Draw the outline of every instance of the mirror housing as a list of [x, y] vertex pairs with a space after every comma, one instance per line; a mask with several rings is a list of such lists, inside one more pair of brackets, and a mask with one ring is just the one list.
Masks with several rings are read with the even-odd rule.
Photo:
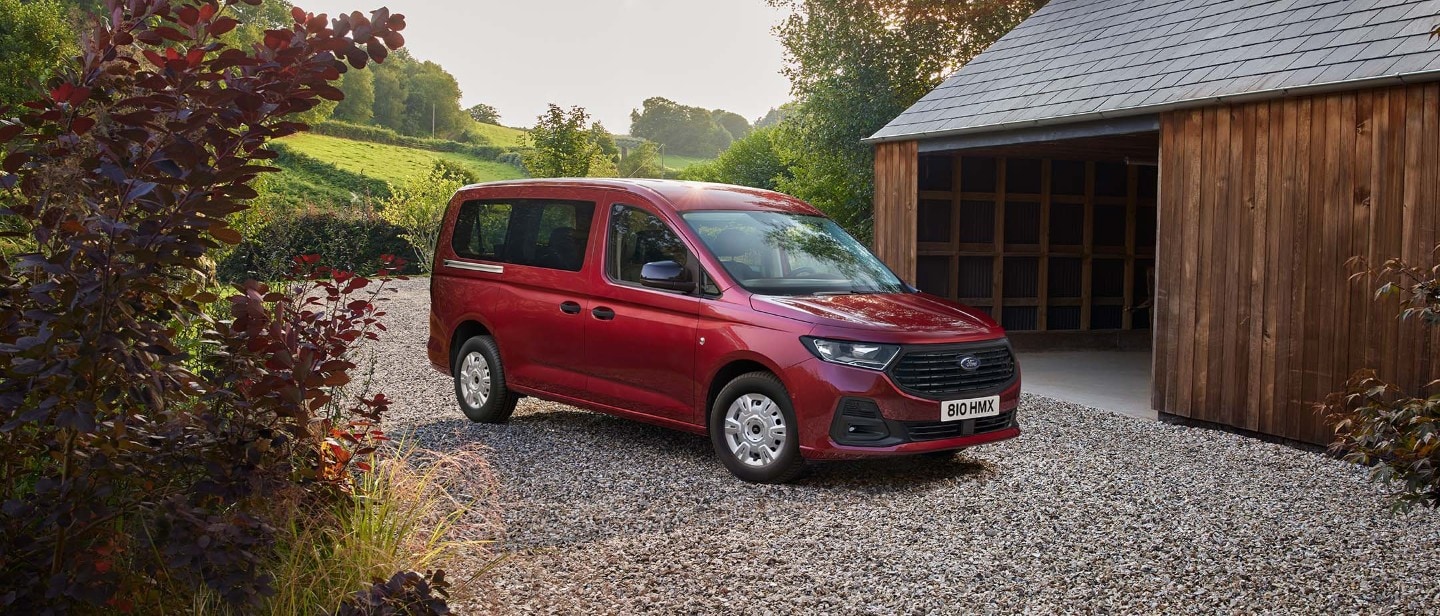
[[689, 272], [680, 264], [672, 260], [648, 262], [641, 269], [641, 282], [643, 286], [664, 290], [691, 293], [697, 289], [697, 283], [690, 279]]

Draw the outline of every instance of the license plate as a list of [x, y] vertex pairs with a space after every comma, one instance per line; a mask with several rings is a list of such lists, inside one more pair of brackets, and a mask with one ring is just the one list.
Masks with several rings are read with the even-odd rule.
[[1000, 413], [1000, 399], [999, 396], [941, 402], [940, 410], [941, 422], [960, 421], [978, 418], [995, 416]]

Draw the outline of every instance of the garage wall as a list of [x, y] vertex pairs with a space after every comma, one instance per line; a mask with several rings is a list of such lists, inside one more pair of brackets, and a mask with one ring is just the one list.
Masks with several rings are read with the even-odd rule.
[[1350, 258], [1359, 255], [1376, 264], [1396, 255], [1425, 264], [1440, 234], [1440, 86], [1428, 84], [1180, 111], [1162, 116], [1154, 404], [1159, 411], [1318, 444], [1331, 438], [1312, 406], [1359, 368], [1370, 367], [1410, 388], [1440, 377], [1440, 363], [1431, 359], [1440, 342], [1418, 323], [1398, 323], [1394, 305], [1380, 305], [1371, 299], [1375, 284], [1351, 278]]
[[875, 254], [906, 282], [914, 284], [916, 271], [916, 230], [918, 143], [913, 141], [877, 143], [875, 153], [875, 195], [873, 204], [874, 230], [873, 246]]

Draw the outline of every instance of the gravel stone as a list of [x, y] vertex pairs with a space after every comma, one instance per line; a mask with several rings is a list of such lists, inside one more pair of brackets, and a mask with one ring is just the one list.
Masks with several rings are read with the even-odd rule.
[[[403, 281], [387, 306], [389, 331], [374, 348], [376, 386], [396, 401], [387, 426], [392, 435], [410, 434], [422, 446], [441, 450], [484, 446], [500, 483], [499, 505], [505, 528], [498, 547], [510, 557], [470, 590], [478, 598], [457, 608], [512, 613], [808, 613], [827, 614], [1016, 613], [1435, 613], [1440, 601], [1440, 519], [1433, 510], [1392, 514], [1383, 488], [1369, 483], [1365, 469], [1314, 453], [1219, 431], [1147, 421], [1031, 395], [1021, 398], [1022, 437], [965, 451], [948, 460], [918, 457], [816, 464], [794, 485], [750, 485], [732, 478], [714, 457], [707, 439], [530, 398], [522, 401], [508, 425], [472, 425], [457, 410], [450, 378], [431, 369], [425, 356], [428, 316], [428, 280]], [[464, 563], [453, 579], [463, 580], [484, 562]], [[493, 530], [490, 520], [477, 511], [475, 524]]]

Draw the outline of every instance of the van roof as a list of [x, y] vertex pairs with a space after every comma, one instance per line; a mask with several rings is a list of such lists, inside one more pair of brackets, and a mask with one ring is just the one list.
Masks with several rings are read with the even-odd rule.
[[807, 215], [823, 215], [818, 209], [796, 198], [769, 190], [713, 183], [650, 179], [564, 178], [499, 181], [466, 186], [463, 191], [509, 187], [544, 187], [601, 188], [643, 193], [662, 199], [679, 212], [707, 210], [748, 210], [773, 211]]

